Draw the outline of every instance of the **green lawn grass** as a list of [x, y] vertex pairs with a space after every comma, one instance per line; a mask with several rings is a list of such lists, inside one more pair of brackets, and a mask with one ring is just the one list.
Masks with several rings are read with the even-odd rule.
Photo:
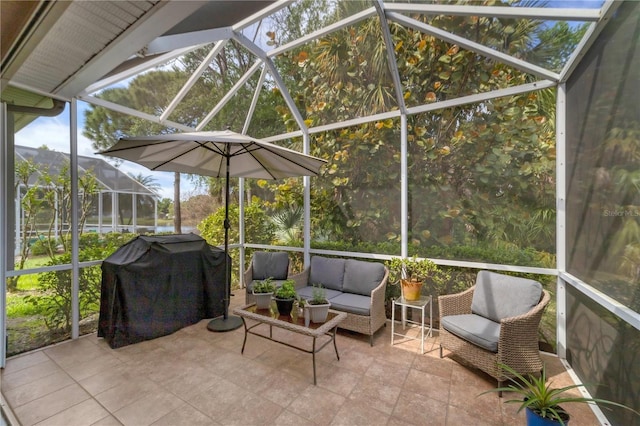
[[[36, 306], [26, 301], [26, 297], [38, 291], [38, 274], [32, 274], [24, 275], [19, 278], [16, 292], [9, 292], [6, 297], [7, 303], [7, 318], [15, 318], [34, 315], [39, 313]], [[41, 256], [31, 257], [25, 262], [24, 269], [30, 269], [45, 266], [49, 260], [49, 256]]]
[[16, 318], [29, 316], [34, 315], [40, 313], [38, 307], [31, 303], [27, 302], [26, 298], [26, 294], [21, 294], [8, 294], [7, 297], [6, 313], [8, 318]]

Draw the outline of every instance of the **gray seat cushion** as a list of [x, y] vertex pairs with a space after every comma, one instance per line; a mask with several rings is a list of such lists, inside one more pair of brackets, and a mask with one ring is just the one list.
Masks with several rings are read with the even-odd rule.
[[542, 293], [542, 285], [538, 282], [533, 280], [505, 275], [488, 271], [479, 271], [477, 277], [471, 308], [471, 312], [497, 322], [502, 319], [525, 314], [539, 303]]
[[308, 283], [309, 285], [320, 284], [325, 288], [340, 291], [342, 291], [345, 266], [345, 259], [328, 258], [319, 256], [312, 256], [310, 264], [310, 273]]
[[461, 338], [493, 353], [497, 353], [498, 349], [498, 344], [500, 333], [500, 324], [478, 315], [472, 314], [466, 314], [462, 315], [454, 315], [442, 317], [441, 322], [441, 327]]
[[345, 292], [367, 296], [370, 296], [372, 291], [380, 284], [385, 274], [384, 265], [377, 262], [371, 262], [349, 259], [345, 261], [345, 270], [343, 284], [343, 291]]
[[[306, 299], [311, 299], [313, 294], [313, 286], [307, 286], [301, 288], [297, 290], [298, 295], [303, 298]], [[339, 295], [343, 293], [336, 290], [329, 289], [325, 289], [326, 293], [326, 299], [330, 299]]]
[[[255, 283], [263, 280], [252, 280], [247, 286], [247, 292], [251, 292], [253, 291], [253, 287]], [[281, 287], [282, 283], [286, 280], [273, 280], [272, 282], [276, 287], [277, 288]]]
[[370, 315], [371, 297], [348, 293], [342, 293], [339, 295], [330, 299], [331, 308], [337, 310], [349, 313], [366, 316]]
[[276, 280], [283, 280], [287, 279], [288, 274], [289, 260], [288, 253], [284, 252], [260, 252], [254, 252], [252, 262], [253, 274], [252, 278], [255, 280], [263, 280], [270, 277]]

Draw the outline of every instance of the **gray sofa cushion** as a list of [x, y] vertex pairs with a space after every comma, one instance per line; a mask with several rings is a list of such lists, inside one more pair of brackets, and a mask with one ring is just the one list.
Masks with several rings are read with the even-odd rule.
[[472, 314], [466, 314], [462, 315], [454, 315], [442, 317], [441, 322], [441, 327], [463, 339], [491, 352], [497, 353], [500, 330], [500, 324], [478, 315]]
[[270, 277], [276, 280], [283, 280], [287, 279], [288, 274], [289, 260], [288, 253], [284, 252], [254, 252], [252, 262], [253, 274], [252, 278], [255, 280], [263, 280]]
[[384, 265], [377, 262], [371, 262], [349, 259], [345, 261], [345, 270], [343, 284], [343, 291], [346, 292], [366, 296], [370, 296], [372, 291], [380, 284], [385, 274]]
[[538, 282], [533, 280], [505, 275], [488, 271], [479, 271], [477, 277], [471, 308], [471, 312], [499, 323], [501, 319], [525, 314], [538, 304], [542, 293], [542, 285]]
[[[311, 299], [313, 294], [313, 286], [307, 286], [301, 288], [297, 290], [298, 295], [303, 298], [306, 299]], [[327, 299], [330, 299], [339, 295], [343, 293], [342, 292], [335, 290], [329, 289], [325, 289]]]
[[339, 259], [329, 258], [318, 256], [311, 257], [310, 272], [308, 283], [309, 285], [320, 284], [325, 288], [340, 291], [342, 291], [343, 285], [343, 279], [345, 267], [345, 259]]
[[348, 293], [342, 293], [339, 295], [330, 299], [331, 308], [337, 310], [349, 313], [366, 316], [370, 315], [371, 297]]

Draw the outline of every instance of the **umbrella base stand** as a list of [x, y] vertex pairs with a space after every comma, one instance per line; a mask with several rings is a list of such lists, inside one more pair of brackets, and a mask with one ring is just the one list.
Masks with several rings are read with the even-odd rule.
[[213, 319], [209, 322], [207, 326], [207, 330], [214, 332], [224, 332], [231, 331], [237, 329], [242, 326], [243, 323], [241, 318], [236, 316], [229, 316], [226, 318], [224, 316]]

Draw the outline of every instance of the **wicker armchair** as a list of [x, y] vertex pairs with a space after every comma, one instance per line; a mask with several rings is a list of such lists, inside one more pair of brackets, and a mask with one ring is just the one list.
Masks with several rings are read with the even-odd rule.
[[272, 278], [275, 284], [278, 288], [288, 277], [289, 259], [287, 252], [274, 252], [256, 251], [253, 255], [250, 265], [244, 273], [244, 282], [246, 287], [245, 298], [245, 304], [255, 303], [255, 297], [252, 292], [253, 284], [257, 281]]
[[476, 285], [461, 293], [439, 297], [440, 323], [440, 357], [443, 357], [443, 347], [467, 363], [487, 373], [498, 381], [498, 386], [509, 377], [499, 364], [505, 364], [522, 374], [540, 372], [542, 365], [538, 344], [538, 328], [544, 310], [550, 299], [549, 293], [536, 281], [484, 271], [479, 271]]

